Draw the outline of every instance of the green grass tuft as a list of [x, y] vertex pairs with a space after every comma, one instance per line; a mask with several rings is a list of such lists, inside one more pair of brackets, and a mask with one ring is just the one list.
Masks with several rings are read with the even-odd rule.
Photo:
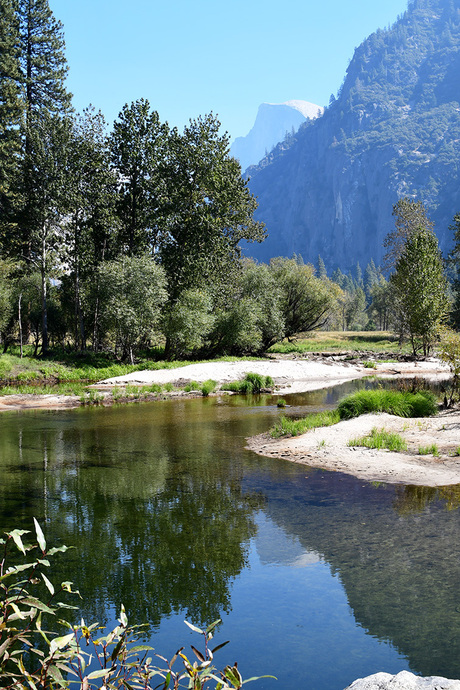
[[436, 414], [438, 410], [435, 397], [430, 391], [422, 391], [415, 393], [378, 389], [380, 390], [362, 390], [348, 396], [341, 401], [337, 408], [341, 419], [348, 419], [372, 412], [383, 412], [402, 417], [427, 417]]
[[216, 381], [209, 379], [202, 384], [201, 387], [202, 396], [204, 397], [208, 397], [210, 393], [214, 391], [217, 385]]
[[421, 455], [432, 455], [435, 457], [439, 457], [439, 452], [438, 448], [436, 444], [431, 444], [431, 445], [418, 448], [418, 454]]
[[330, 426], [339, 422], [340, 420], [337, 410], [316, 413], [300, 419], [294, 419], [284, 416], [282, 416], [277, 424], [272, 428], [270, 433], [273, 438], [278, 438], [287, 435], [296, 436], [305, 433], [309, 430], [314, 428]]
[[391, 451], [400, 451], [407, 450], [407, 444], [403, 438], [399, 434], [388, 432], [384, 429], [379, 429], [374, 427], [369, 435], [350, 440], [347, 445], [352, 447], [357, 446], [375, 449], [387, 449]]
[[269, 376], [264, 376], [260, 374], [248, 372], [242, 381], [231, 382], [222, 384], [222, 390], [225, 390], [243, 394], [259, 394], [265, 388], [272, 388], [274, 384], [273, 379]]

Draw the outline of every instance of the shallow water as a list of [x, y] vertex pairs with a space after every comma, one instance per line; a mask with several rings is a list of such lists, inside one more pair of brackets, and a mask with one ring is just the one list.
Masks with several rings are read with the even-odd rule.
[[[199, 646], [200, 640], [183, 625], [184, 618], [198, 624], [223, 618], [215, 643], [230, 638], [230, 644], [215, 655], [218, 666], [237, 660], [244, 677], [272, 672], [279, 680], [260, 680], [253, 688], [339, 690], [358, 677], [382, 670], [393, 673], [406, 668], [421, 674], [460, 677], [460, 514], [451, 491], [369, 484], [341, 474], [310, 470], [284, 461], [264, 458], [244, 449], [244, 438], [267, 430], [280, 413], [270, 396], [250, 399], [236, 397], [155, 402], [138, 405], [53, 412], [3, 413], [0, 419], [0, 523], [2, 531], [16, 527], [30, 528], [32, 515], [45, 525], [48, 541], [77, 547], [60, 558], [54, 580], [72, 579], [84, 597], [84, 620], [113, 621], [122, 601], [132, 623], [149, 622], [152, 641], [158, 652], [171, 656], [181, 644]], [[289, 415], [328, 407], [356, 384], [348, 384], [334, 389], [287, 397]]]

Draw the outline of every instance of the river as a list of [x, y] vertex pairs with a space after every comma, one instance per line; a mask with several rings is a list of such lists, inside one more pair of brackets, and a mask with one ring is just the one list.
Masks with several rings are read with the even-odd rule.
[[[33, 515], [41, 522], [49, 543], [76, 547], [58, 559], [53, 579], [72, 580], [83, 596], [82, 614], [87, 622], [113, 623], [122, 602], [132, 623], [149, 623], [148, 637], [159, 653], [172, 656], [178, 647], [201, 642], [183, 623], [184, 619], [199, 625], [221, 618], [215, 644], [230, 639], [230, 644], [215, 655], [218, 667], [237, 660], [243, 677], [273, 673], [279, 680], [262, 679], [252, 685], [259, 690], [340, 690], [357, 678], [382, 670], [392, 673], [407, 669], [419, 674], [460, 678], [460, 514], [448, 493], [432, 489], [370, 484], [339, 473], [329, 473], [259, 456], [244, 449], [246, 437], [268, 430], [280, 413], [271, 397], [252, 398], [234, 397], [179, 400], [99, 408], [2, 414], [0, 441], [0, 523], [2, 531], [16, 527], [30, 529]], [[360, 382], [288, 398], [288, 414], [325, 409]]]

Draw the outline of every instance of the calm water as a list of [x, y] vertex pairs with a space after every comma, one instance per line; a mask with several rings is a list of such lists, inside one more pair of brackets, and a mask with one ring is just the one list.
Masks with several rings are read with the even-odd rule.
[[[203, 399], [56, 412], [3, 413], [0, 419], [0, 526], [2, 531], [16, 527], [30, 528], [32, 515], [45, 524], [48, 543], [74, 545], [76, 549], [61, 557], [55, 579], [72, 579], [83, 594], [85, 621], [112, 622], [122, 601], [132, 623], [150, 623], [150, 636], [157, 651], [171, 656], [180, 645], [200, 642], [183, 624], [184, 617], [197, 624], [223, 619], [215, 643], [229, 639], [231, 643], [215, 657], [219, 666], [237, 660], [245, 677], [271, 672], [279, 678], [253, 684], [260, 690], [340, 690], [356, 678], [382, 670], [393, 673], [406, 668], [421, 674], [460, 678], [460, 513], [449, 492], [368, 484], [340, 474], [314, 471], [279, 460], [262, 458], [244, 449], [244, 438], [266, 430], [280, 414], [270, 397], [252, 401], [234, 397], [225, 400]], [[326, 407], [353, 386], [290, 398], [289, 414]]]

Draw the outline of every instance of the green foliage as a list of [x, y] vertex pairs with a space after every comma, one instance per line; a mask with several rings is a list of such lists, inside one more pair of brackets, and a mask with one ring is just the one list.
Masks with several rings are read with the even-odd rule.
[[424, 356], [428, 354], [432, 348], [440, 328], [447, 316], [449, 305], [447, 294], [447, 286], [436, 236], [431, 230], [420, 228], [419, 230], [411, 232], [404, 245], [396, 264], [395, 273], [390, 277], [402, 331], [408, 333], [412, 346], [414, 355], [422, 348]]
[[185, 392], [198, 391], [200, 390], [200, 384], [195, 381], [191, 381], [184, 387]]
[[162, 269], [154, 260], [147, 256], [129, 257], [111, 262], [106, 262], [99, 267], [98, 277], [101, 302], [103, 306], [104, 321], [106, 328], [111, 331], [116, 342], [121, 344], [123, 358], [129, 357], [133, 364], [133, 349], [139, 346], [154, 333], [160, 322], [161, 309], [167, 298], [164, 273]]
[[231, 382], [222, 384], [221, 389], [244, 394], [261, 394], [262, 389], [271, 388], [274, 384], [273, 380], [270, 376], [266, 376], [256, 373], [249, 372], [242, 381]]
[[435, 457], [439, 457], [439, 452], [438, 448], [436, 444], [431, 444], [431, 445], [419, 447], [418, 450], [418, 454], [421, 455], [432, 455]]
[[375, 449], [387, 449], [391, 451], [402, 451], [407, 450], [407, 444], [399, 434], [389, 432], [384, 429], [379, 429], [374, 426], [369, 435], [350, 440], [347, 444], [349, 446], [360, 446]]
[[280, 397], [277, 401], [277, 407], [281, 408], [285, 408], [287, 403], [286, 403], [285, 399], [281, 398]]
[[118, 211], [122, 226], [118, 244], [131, 256], [148, 251], [156, 252], [160, 238], [160, 230], [158, 212], [165, 205], [165, 176], [164, 169], [169, 129], [167, 124], [161, 124], [156, 110], [151, 112], [149, 102], [143, 98], [130, 105], [126, 104], [115, 121], [111, 141], [111, 154], [112, 162], [121, 177], [122, 182], [119, 187]]
[[398, 391], [376, 389], [378, 390], [362, 390], [352, 394], [340, 401], [337, 409], [340, 419], [350, 419], [367, 413], [382, 412], [402, 417], [425, 417], [435, 415], [438, 411], [435, 397], [430, 391], [426, 391], [414, 393]]
[[198, 288], [205, 284], [211, 285], [214, 280], [224, 278], [240, 255], [239, 241], [244, 240], [261, 242], [265, 236], [263, 224], [254, 221], [253, 216], [257, 204], [241, 174], [239, 163], [229, 156], [229, 139], [227, 134], [220, 135], [220, 123], [213, 113], [190, 121], [181, 135], [175, 129], [170, 134], [167, 166], [165, 172], [168, 191], [168, 203], [163, 235], [159, 250], [160, 260], [167, 273], [171, 298], [174, 304], [183, 289]]
[[203, 382], [203, 383], [200, 388], [203, 397], [208, 397], [210, 393], [211, 393], [215, 390], [217, 385], [216, 381], [210, 379]]
[[188, 356], [199, 351], [204, 346], [206, 338], [209, 334], [215, 322], [215, 318], [212, 312], [212, 302], [210, 294], [204, 290], [198, 289], [188, 289], [183, 291], [174, 305], [168, 309], [164, 317], [164, 329], [167, 339], [167, 347], [166, 356], [171, 359]]
[[270, 268], [281, 293], [281, 311], [284, 321], [284, 336], [290, 338], [299, 333], [317, 329], [323, 326], [332, 310], [336, 308], [340, 292], [335, 284], [326, 278], [316, 278], [313, 266], [304, 264], [294, 259], [286, 259], [279, 257], [270, 261]]
[[440, 339], [438, 349], [438, 357], [449, 366], [452, 377], [450, 384], [450, 394], [448, 404], [450, 407], [454, 403], [455, 397], [459, 395], [460, 389], [460, 333], [456, 332], [449, 328], [445, 327], [440, 330]]
[[272, 437], [276, 438], [287, 435], [296, 436], [305, 433], [309, 430], [314, 428], [330, 426], [339, 422], [340, 418], [339, 414], [336, 410], [312, 414], [300, 419], [294, 419], [284, 416], [282, 416], [277, 424], [270, 431]]
[[[27, 688], [49, 690], [78, 686], [85, 690], [94, 690], [102, 685], [113, 689], [139, 687], [149, 690], [161, 686], [164, 690], [191, 687], [200, 690], [213, 687], [217, 690], [236, 690], [256, 678], [243, 680], [236, 663], [218, 670], [213, 662], [214, 654], [225, 646], [227, 642], [211, 647], [211, 642], [220, 620], [214, 621], [203, 630], [185, 621], [189, 628], [202, 636], [204, 644], [203, 653], [191, 645], [192, 652], [197, 661], [191, 661], [184, 653], [182, 646], [170, 660], [154, 652], [153, 648], [142, 643], [144, 625], [130, 625], [123, 604], [117, 624], [112, 630], [105, 630], [97, 623], [87, 625], [83, 619], [79, 625], [58, 621], [68, 629], [63, 635], [43, 629], [42, 614], [53, 617], [62, 610], [78, 608], [56, 601], [65, 593], [72, 593], [72, 582], [64, 582], [57, 586], [49, 579], [50, 560], [58, 553], [67, 551], [67, 546], [49, 549], [39, 523], [34, 518], [36, 543], [26, 543], [23, 538], [31, 532], [16, 529], [6, 534], [6, 539], [0, 538], [3, 554], [0, 567], [0, 685], [21, 690]], [[181, 669], [173, 668], [179, 659], [182, 663]], [[47, 628], [55, 626], [47, 621]]]

